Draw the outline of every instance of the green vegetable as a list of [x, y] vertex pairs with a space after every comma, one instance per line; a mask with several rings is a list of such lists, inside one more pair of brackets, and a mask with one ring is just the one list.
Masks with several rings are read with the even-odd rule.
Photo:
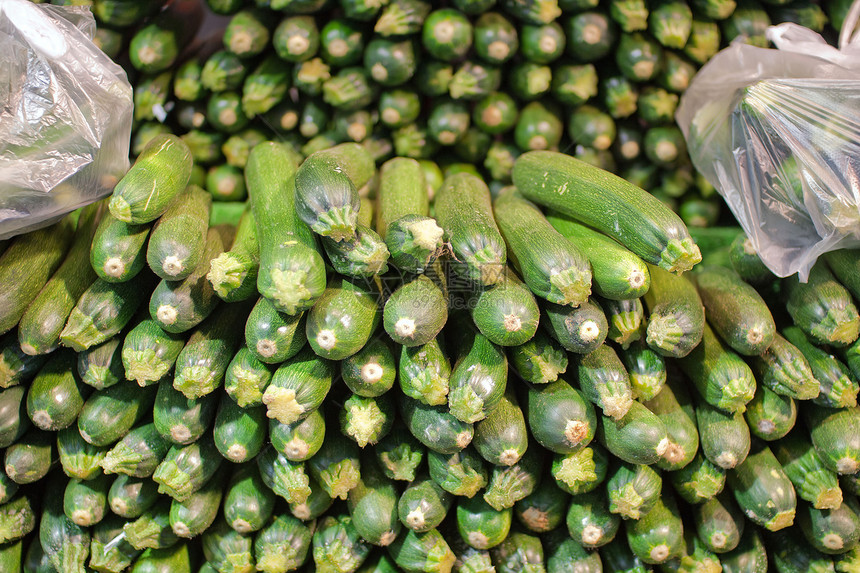
[[399, 568], [407, 573], [439, 573], [451, 570], [456, 558], [449, 545], [436, 529], [432, 529], [426, 532], [420, 533], [411, 530], [400, 536], [389, 546], [388, 552]]
[[67, 482], [63, 497], [63, 506], [65, 515], [74, 523], [83, 527], [90, 527], [98, 523], [105, 517], [108, 508], [107, 495], [112, 482], [110, 477], [103, 475], [90, 480], [85, 480], [72, 479]]
[[[41, 515], [39, 526], [39, 540], [44, 552], [56, 570], [73, 573], [85, 572], [84, 564], [89, 556], [90, 544], [90, 530], [74, 523], [63, 513], [62, 498], [55, 495], [46, 497], [46, 503]], [[62, 487], [62, 479], [51, 481], [54, 487]]]
[[593, 407], [584, 399], [583, 395], [563, 379], [543, 386], [528, 388], [526, 403], [526, 416], [531, 434], [542, 446], [555, 453], [562, 454], [574, 453], [580, 450], [593, 439], [597, 424]]
[[860, 421], [860, 411], [857, 406], [836, 409], [824, 408], [810, 404], [800, 411], [807, 427], [813, 445], [826, 467], [840, 474], [855, 474], [860, 468], [860, 441], [856, 430]]
[[786, 307], [794, 322], [800, 328], [816, 343], [840, 347], [846, 346], [856, 340], [860, 331], [860, 317], [848, 291], [839, 283], [824, 264], [817, 264], [810, 272], [808, 282], [800, 283], [796, 277], [784, 280], [784, 285], [786, 300]]
[[153, 473], [152, 479], [159, 484], [158, 491], [167, 495], [180, 502], [186, 501], [192, 494], [202, 488], [206, 483], [217, 471], [223, 460], [211, 437], [206, 436], [193, 443], [185, 446], [172, 446], [165, 458]]
[[851, 407], [857, 404], [858, 382], [852, 378], [847, 367], [833, 355], [819, 348], [810, 342], [806, 335], [797, 326], [790, 326], [783, 330], [783, 335], [796, 347], [801, 351], [808, 362], [813, 375], [819, 384], [819, 394], [811, 399], [817, 404], [830, 407]]
[[734, 550], [744, 537], [744, 533], [746, 520], [732, 498], [725, 492], [700, 504], [693, 506], [694, 522], [698, 537], [708, 549], [716, 553], [721, 554]]
[[354, 440], [359, 446], [363, 448], [370, 444], [374, 445], [390, 431], [394, 418], [395, 405], [392, 396], [386, 394], [375, 398], [367, 398], [356, 395], [350, 396], [344, 403], [340, 415], [341, 433]]
[[274, 374], [270, 384], [266, 388], [262, 399], [267, 408], [267, 417], [276, 419], [282, 423], [289, 424], [303, 418], [320, 406], [331, 388], [334, 372], [334, 363], [318, 357], [308, 348], [304, 348], [295, 356], [282, 364]]
[[758, 357], [754, 358], [751, 362], [758, 382], [776, 393], [801, 400], [811, 399], [818, 396], [820, 389], [820, 383], [815, 377], [809, 363], [802, 352], [779, 333], [775, 333], [773, 342], [767, 350]]
[[124, 381], [105, 389], [97, 391], [90, 395], [79, 412], [77, 420], [77, 427], [82, 437], [89, 443], [96, 446], [107, 446], [115, 443], [128, 433], [142, 418], [152, 412], [156, 393], [154, 385], [142, 388], [130, 381]]
[[628, 522], [627, 533], [628, 542], [633, 553], [645, 563], [658, 564], [680, 554], [683, 550], [683, 533], [684, 529], [676, 502], [673, 495], [668, 491], [659, 498], [654, 508], [638, 520]]
[[308, 313], [305, 329], [309, 345], [317, 355], [332, 360], [344, 359], [356, 353], [369, 341], [377, 327], [381, 318], [378, 297], [368, 286], [357, 280], [335, 280], [328, 284], [326, 290]]
[[645, 329], [645, 314], [643, 304], [639, 298], [615, 301], [610, 299], [601, 299], [600, 303], [605, 313], [608, 323], [607, 338], [619, 345], [625, 350], [632, 348], [645, 348], [644, 344], [640, 342]]
[[732, 471], [728, 473], [728, 483], [739, 506], [751, 521], [771, 531], [777, 531], [791, 525], [794, 520], [797, 502], [793, 486], [770, 449], [761, 442], [755, 441], [748, 456]]
[[215, 393], [198, 398], [188, 398], [178, 390], [174, 389], [171, 378], [166, 378], [159, 383], [152, 410], [153, 422], [160, 435], [174, 444], [186, 445], [196, 441], [206, 432], [215, 417], [218, 397]]
[[708, 460], [722, 468], [727, 469], [735, 468], [744, 461], [750, 449], [750, 431], [742, 414], [738, 412], [731, 414], [701, 401], [697, 406], [696, 415], [702, 451]]
[[773, 452], [788, 477], [794, 486], [798, 496], [810, 503], [817, 509], [835, 509], [842, 503], [843, 493], [837, 480], [837, 473], [826, 466], [821, 457], [802, 430], [791, 431], [786, 437], [777, 441], [773, 446]]
[[624, 416], [616, 420], [605, 416], [600, 416], [600, 423], [597, 438], [612, 454], [626, 462], [646, 465], [654, 463], [664, 454], [669, 446], [669, 441], [665, 425], [659, 418], [639, 402], [633, 401], [629, 410]]
[[193, 538], [208, 530], [218, 516], [225, 487], [227, 469], [222, 467], [203, 487], [192, 494], [183, 503], [172, 499], [169, 514], [169, 521], [173, 533], [179, 537], [188, 538]]
[[134, 478], [121, 473], [113, 482], [108, 493], [108, 501], [112, 512], [119, 516], [130, 519], [139, 517], [159, 499], [158, 484], [147, 478]]
[[473, 497], [488, 484], [488, 471], [483, 461], [473, 448], [468, 447], [453, 454], [446, 454], [433, 451], [428, 452], [428, 461], [430, 477], [438, 485], [448, 492], [458, 496]]
[[74, 423], [92, 389], [80, 381], [75, 375], [75, 357], [71, 352], [65, 351], [52, 354], [52, 356], [31, 382], [27, 395], [26, 404], [27, 414], [35, 426], [45, 431], [55, 431], [68, 427]]
[[[72, 426], [58, 432], [56, 441], [59, 460], [63, 471], [69, 477], [85, 480], [97, 477], [102, 471], [101, 464], [110, 448], [93, 446], [85, 441], [81, 436], [76, 426]], [[14, 484], [3, 472], [0, 476], [0, 491], [6, 490], [7, 495]], [[1, 494], [0, 499], [4, 498]]]
[[758, 386], [753, 400], [747, 404], [747, 408], [744, 414], [752, 434], [766, 441], [771, 441], [779, 439], [786, 435], [793, 427], [797, 418], [797, 407], [795, 402], [791, 397], [778, 395], [765, 386]]
[[231, 399], [221, 396], [213, 428], [213, 437], [218, 451], [228, 460], [235, 463], [241, 463], [249, 461], [257, 455], [262, 448], [266, 437], [267, 421], [263, 407], [243, 408], [239, 406]]
[[551, 471], [557, 486], [566, 492], [575, 495], [592, 491], [605, 480], [608, 469], [608, 457], [605, 450], [598, 443], [593, 443], [573, 454], [556, 455], [552, 463]]
[[618, 516], [610, 512], [607, 497], [600, 489], [592, 492], [574, 495], [571, 500], [566, 517], [566, 525], [571, 537], [584, 547], [589, 548], [601, 547], [612, 541], [618, 532], [621, 520]]
[[695, 456], [700, 444], [699, 433], [696, 424], [696, 413], [689, 395], [683, 386], [673, 380], [670, 384], [666, 384], [655, 396], [642, 403], [661, 420], [666, 428], [669, 445], [655, 464], [662, 469], [669, 471], [679, 470], [691, 463]]
[[122, 362], [126, 379], [136, 381], [142, 386], [156, 383], [170, 372], [185, 344], [184, 337], [180, 334], [169, 333], [162, 330], [157, 322], [151, 319], [145, 319], [140, 322], [126, 334], [122, 347]]
[[571, 352], [578, 354], [588, 354], [601, 345], [606, 339], [608, 332], [608, 325], [605, 314], [602, 309], [594, 298], [590, 298], [573, 310], [569, 307], [548, 303], [543, 305], [546, 320], [542, 323], [552, 337], [559, 341], [564, 348]]
[[135, 477], [142, 478], [150, 476], [166, 455], [172, 444], [161, 436], [153, 423], [147, 423], [133, 429], [127, 434], [105, 454], [100, 464], [106, 473], [121, 473]]

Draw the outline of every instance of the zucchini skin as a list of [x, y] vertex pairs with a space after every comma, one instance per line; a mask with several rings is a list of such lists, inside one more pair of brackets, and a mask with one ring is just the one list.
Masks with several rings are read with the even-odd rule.
[[361, 466], [362, 477], [358, 485], [348, 493], [347, 505], [355, 527], [363, 539], [376, 546], [385, 547], [391, 544], [400, 533], [402, 527], [398, 515], [398, 491], [393, 480], [386, 477], [371, 453], [362, 459]]
[[487, 468], [483, 461], [473, 448], [468, 447], [462, 450], [450, 455], [432, 451], [428, 453], [428, 466], [431, 479], [448, 492], [457, 496], [473, 497], [486, 487], [488, 480], [488, 473]]
[[749, 427], [752, 434], [766, 441], [778, 440], [785, 436], [795, 425], [798, 413], [797, 405], [791, 397], [778, 395], [765, 386], [759, 386], [752, 401], [747, 404], [747, 408], [744, 414]]
[[323, 402], [331, 388], [335, 371], [335, 363], [319, 357], [306, 347], [295, 356], [280, 366], [274, 374], [262, 397], [263, 404], [267, 406], [267, 417], [276, 419], [282, 423], [289, 424], [304, 418], [313, 410], [317, 409]]
[[373, 338], [361, 350], [341, 362], [341, 377], [348, 388], [355, 394], [365, 397], [376, 397], [385, 393], [393, 387], [397, 374], [397, 361], [390, 344], [381, 338]]
[[822, 260], [811, 269], [806, 283], [800, 283], [796, 276], [785, 279], [782, 283], [786, 298], [786, 307], [795, 324], [816, 343], [838, 347], [844, 347], [855, 341], [860, 333], [860, 316], [849, 292], [836, 279]]
[[612, 454], [624, 461], [635, 464], [649, 465], [657, 462], [670, 445], [665, 425], [657, 416], [637, 401], [633, 401], [629, 410], [622, 418], [616, 420], [606, 416], [600, 416], [597, 438]]
[[156, 391], [155, 387], [140, 388], [135, 382], [126, 381], [93, 393], [84, 404], [77, 417], [77, 427], [82, 437], [89, 443], [96, 446], [105, 446], [115, 443], [127, 434], [135, 424], [152, 411]]
[[740, 573], [744, 572], [755, 573], [768, 573], [768, 555], [760, 533], [748, 527], [746, 535], [741, 538], [740, 544], [733, 550], [719, 556], [725, 573]]
[[487, 417], [476, 423], [473, 444], [480, 455], [491, 464], [510, 466], [518, 461], [528, 448], [528, 433], [524, 414], [511, 388], [507, 388], [498, 405], [489, 412]]
[[225, 302], [236, 302], [249, 299], [257, 294], [256, 287], [259, 270], [260, 254], [260, 249], [255, 219], [250, 208], [246, 208], [239, 220], [233, 242], [229, 250], [212, 259], [207, 276], [216, 294]]
[[794, 521], [797, 503], [794, 487], [770, 449], [763, 443], [756, 440], [751, 448], [749, 455], [732, 470], [728, 472], [727, 481], [739, 506], [750, 520], [770, 531], [778, 531], [790, 526]]
[[199, 187], [190, 185], [170, 206], [154, 225], [147, 246], [147, 263], [153, 273], [165, 280], [182, 280], [190, 276], [203, 259], [212, 201], [211, 195]]
[[696, 409], [696, 416], [699, 432], [701, 448], [704, 455], [710, 462], [724, 469], [731, 469], [743, 462], [749, 452], [751, 440], [750, 431], [742, 414], [738, 412], [728, 413], [705, 403], [699, 403]]
[[474, 436], [474, 428], [472, 423], [462, 422], [441, 406], [430, 406], [403, 395], [400, 399], [400, 412], [403, 420], [412, 435], [429, 449], [442, 454], [453, 454], [465, 448], [471, 443]]
[[292, 358], [305, 344], [307, 340], [305, 333], [306, 312], [291, 315], [278, 311], [276, 307], [268, 298], [260, 297], [252, 309], [245, 324], [245, 340], [248, 349], [256, 359], [268, 364], [278, 364]]
[[591, 298], [573, 309], [569, 307], [547, 302], [542, 305], [545, 319], [542, 323], [546, 331], [568, 351], [577, 354], [587, 354], [598, 348], [605, 340], [608, 334], [608, 324], [605, 314], [596, 299]]
[[214, 476], [224, 459], [219, 453], [211, 436], [206, 436], [193, 443], [185, 446], [175, 445], [171, 447], [166, 456], [153, 473], [152, 478], [158, 485], [159, 493], [165, 494], [180, 502], [184, 502], [195, 492], [204, 486], [208, 480]]
[[218, 399], [214, 393], [198, 399], [188, 398], [174, 388], [171, 378], [166, 378], [159, 382], [154, 404], [152, 408], [153, 421], [158, 432], [165, 439], [175, 444], [186, 445], [198, 440], [207, 430], [215, 417]]
[[307, 314], [305, 332], [309, 345], [318, 356], [331, 360], [342, 360], [356, 353], [370, 340], [380, 323], [382, 312], [380, 307], [378, 294], [361, 281], [345, 279], [336, 279], [328, 283], [326, 290]]
[[386, 301], [383, 311], [383, 327], [393, 341], [407, 347], [412, 347], [427, 344], [439, 334], [448, 319], [448, 300], [446, 294], [438, 284], [424, 274], [400, 286]]
[[825, 466], [841, 475], [846, 474], [856, 474], [860, 468], [860, 407], [856, 406], [836, 409], [823, 407], [812, 404], [804, 404], [801, 410], [801, 414], [810, 436], [813, 445]]
[[607, 498], [603, 490], [596, 490], [591, 492], [574, 495], [569, 506], [565, 520], [570, 537], [580, 543], [583, 547], [591, 549], [604, 546], [614, 539], [620, 527], [621, 519], [618, 515], [610, 512]]
[[149, 423], [134, 428], [127, 434], [104, 455], [101, 465], [105, 473], [122, 473], [133, 477], [144, 478], [150, 476], [169, 450], [171, 443], [159, 434], [153, 423]]
[[27, 405], [26, 396], [29, 390], [23, 386], [16, 386], [0, 391], [0, 447], [6, 448], [11, 445], [27, 431], [31, 424], [27, 411]]
[[626, 529], [628, 542], [632, 551], [645, 563], [656, 564], [664, 563], [673, 557], [678, 556], [684, 551], [684, 528], [674, 496], [670, 491], [666, 491], [663, 496], [659, 497], [655, 506], [651, 511], [635, 521], [629, 521]]
[[577, 372], [579, 387], [586, 398], [601, 409], [604, 415], [609, 416], [617, 420], [623, 417], [629, 409], [633, 399], [632, 390], [628, 373], [615, 352], [610, 346], [603, 344], [595, 350], [579, 357]]
[[615, 239], [647, 262], [673, 272], [682, 273], [701, 261], [701, 255], [681, 219], [655, 197], [622, 179], [567, 155], [552, 151], [528, 151], [517, 159], [512, 174], [514, 184], [526, 198], [567, 215]]
[[451, 348], [456, 359], [449, 380], [448, 405], [449, 411], [460, 420], [467, 423], [479, 422], [497, 407], [504, 394], [507, 383], [507, 359], [503, 350], [491, 342], [476, 330], [465, 314], [458, 313], [451, 321], [450, 328], [454, 330], [449, 338]]
[[437, 222], [445, 231], [445, 239], [450, 245], [453, 256], [457, 262], [452, 268], [463, 278], [487, 286], [494, 284], [502, 279], [505, 266], [507, 253], [504, 240], [494, 219], [489, 188], [479, 177], [466, 173], [459, 173], [447, 177], [437, 192], [434, 202]]
[[855, 496], [850, 494], [845, 496], [842, 503], [838, 508], [830, 509], [817, 509], [805, 503], [798, 504], [798, 524], [803, 535], [810, 544], [817, 550], [823, 553], [833, 555], [842, 553], [855, 546], [860, 538], [860, 505]]
[[649, 320], [646, 332], [646, 343], [654, 350], [665, 356], [680, 358], [688, 355], [701, 341], [705, 325], [705, 311], [700, 297], [695, 287], [687, 278], [673, 275], [658, 267], [650, 266], [651, 288], [644, 298], [649, 314]]
[[122, 363], [121, 354], [124, 340], [121, 333], [110, 339], [77, 354], [77, 371], [82, 381], [97, 390], [101, 390], [117, 383], [125, 378], [124, 367]]
[[440, 525], [448, 514], [454, 500], [454, 496], [441, 487], [427, 475], [423, 475], [411, 482], [399, 498], [397, 505], [398, 517], [403, 526], [415, 531], [422, 532], [428, 531]]
[[530, 340], [520, 345], [509, 348], [508, 353], [509, 362], [518, 376], [527, 382], [534, 384], [544, 384], [556, 381], [559, 375], [566, 372], [568, 365], [568, 357], [561, 345], [542, 330], [538, 330]]
[[597, 426], [597, 421], [593, 406], [587, 402], [580, 392], [562, 379], [544, 386], [529, 388], [526, 393], [526, 417], [532, 437], [543, 447], [557, 454], [575, 453], [589, 444], [594, 437]]
[[722, 493], [700, 504], [694, 505], [693, 510], [694, 521], [697, 536], [710, 551], [721, 554], [731, 551], [737, 547], [744, 535], [746, 520], [734, 501], [727, 493]]
[[839, 483], [837, 473], [825, 465], [822, 458], [813, 446], [809, 438], [800, 428], [792, 431], [786, 436], [773, 444], [773, 452], [788, 477], [795, 487], [797, 495], [817, 509], [835, 509], [842, 503], [843, 493]]
[[30, 356], [21, 350], [16, 331], [12, 331], [0, 338], [0, 389], [9, 388], [30, 381], [47, 360], [47, 356], [43, 355]]
[[76, 374], [74, 355], [68, 351], [54, 354], [31, 382], [27, 395], [27, 414], [35, 426], [46, 431], [55, 431], [68, 427], [74, 423], [92, 389], [80, 381]]
[[507, 268], [502, 279], [492, 288], [481, 290], [470, 307], [470, 312], [475, 325], [483, 335], [495, 344], [502, 346], [518, 346], [530, 341], [537, 331], [540, 317], [540, 310], [533, 294], [511, 269]]
[[820, 383], [815, 377], [805, 356], [799, 349], [777, 332], [770, 347], [759, 356], [752, 359], [751, 364], [758, 382], [771, 389], [775, 393], [801, 400], [811, 399], [817, 397], [820, 391]]
[[663, 422], [666, 428], [669, 445], [656, 463], [660, 469], [668, 471], [678, 470], [688, 465], [694, 458], [700, 446], [700, 439], [696, 421], [696, 414], [690, 396], [680, 381], [673, 380], [664, 386], [657, 395], [642, 403]]
[[848, 368], [835, 356], [813, 344], [800, 328], [795, 326], [790, 326], [783, 329], [783, 334], [789, 342], [795, 346], [803, 355], [807, 361], [813, 374], [819, 385], [819, 393], [811, 401], [821, 406], [839, 408], [856, 406], [860, 384], [852, 377]]
[[144, 319], [128, 332], [123, 340], [122, 349], [122, 362], [125, 372], [126, 379], [137, 381], [140, 386], [156, 383], [171, 371], [185, 343], [184, 337], [178, 334], [168, 333], [161, 329], [157, 322], [151, 319]]
[[239, 406], [230, 398], [222, 395], [216, 415], [213, 427], [213, 439], [218, 450], [224, 458], [234, 463], [242, 463], [250, 461], [260, 452], [268, 436], [268, 424], [263, 407], [243, 408]]

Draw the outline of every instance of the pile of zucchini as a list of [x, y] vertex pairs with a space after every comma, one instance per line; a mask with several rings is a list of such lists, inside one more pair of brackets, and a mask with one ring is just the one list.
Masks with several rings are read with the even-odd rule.
[[722, 216], [718, 196], [693, 170], [672, 117], [678, 96], [698, 66], [739, 33], [758, 43], [768, 23], [792, 19], [816, 30], [845, 16], [846, 1], [786, 4], [726, 1], [452, 0], [443, 4], [416, 0], [207, 0], [207, 10], [231, 16], [214, 40], [192, 45], [201, 4], [177, 0], [76, 0], [55, 3], [91, 5], [99, 23], [98, 41], [127, 68], [135, 86], [134, 164], [109, 197], [42, 229], [0, 244], [0, 571], [176, 573], [325, 572], [741, 572], [860, 571], [860, 315], [860, 250], [823, 255], [805, 283], [773, 277], [737, 226], [713, 227]]

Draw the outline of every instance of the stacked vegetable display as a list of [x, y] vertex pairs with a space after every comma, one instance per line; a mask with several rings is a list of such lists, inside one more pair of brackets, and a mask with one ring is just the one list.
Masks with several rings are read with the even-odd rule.
[[[127, 65], [136, 77], [135, 164], [110, 197], [46, 229], [3, 243], [0, 259], [0, 448], [0, 571], [570, 571], [767, 571], [858, 570], [860, 463], [858, 252], [845, 250], [822, 257], [806, 284], [773, 278], [737, 229], [695, 229], [717, 217], [712, 191], [694, 176], [671, 118], [683, 82], [726, 40], [767, 20], [758, 4], [617, 1], [607, 6], [567, 2], [351, 2], [208, 2], [213, 11], [235, 12], [219, 46], [182, 61], [181, 1], [149, 20], [162, 2], [95, 1], [96, 16], [141, 11], [126, 24]], [[815, 4], [798, 16], [791, 5], [767, 7], [775, 20], [823, 15]]]

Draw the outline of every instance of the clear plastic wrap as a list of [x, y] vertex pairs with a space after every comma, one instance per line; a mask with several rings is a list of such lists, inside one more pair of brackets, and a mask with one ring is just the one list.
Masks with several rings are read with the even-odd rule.
[[[682, 98], [676, 118], [685, 137], [694, 166], [718, 189], [765, 263], [776, 275], [783, 277], [798, 273], [803, 282], [820, 254], [839, 248], [860, 246], [860, 41], [843, 32], [838, 49], [827, 44], [821, 36], [798, 25], [787, 23], [769, 28], [768, 37], [778, 49], [764, 49], [736, 42], [716, 55], [701, 69]], [[848, 32], [853, 31], [860, 5], [857, 1], [845, 23]]]
[[133, 108], [132, 89], [123, 70], [92, 43], [95, 21], [88, 8], [34, 4], [26, 0], [0, 0], [0, 239], [46, 225], [72, 210], [108, 195], [129, 166], [129, 150]]

